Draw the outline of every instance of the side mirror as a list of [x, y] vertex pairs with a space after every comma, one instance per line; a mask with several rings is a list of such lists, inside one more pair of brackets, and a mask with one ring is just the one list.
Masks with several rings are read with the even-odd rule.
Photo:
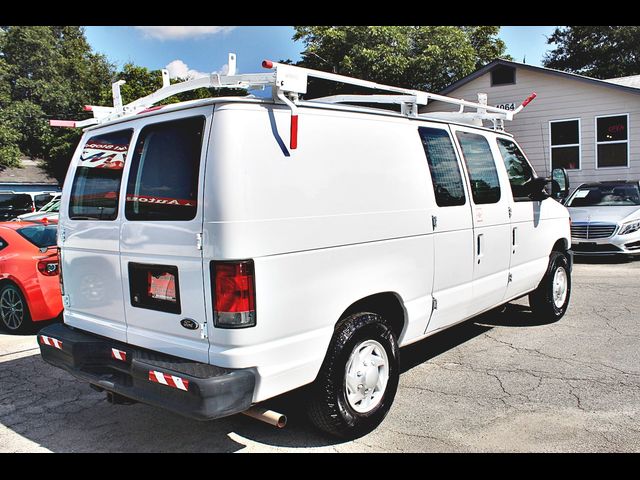
[[529, 198], [535, 201], [541, 201], [549, 197], [549, 196], [545, 190], [545, 186], [549, 181], [549, 179], [542, 177], [536, 177], [532, 179], [527, 183], [529, 190]]
[[552, 170], [551, 181], [552, 191], [551, 195], [555, 200], [564, 199], [568, 196], [569, 192], [569, 178], [567, 172], [564, 168], [556, 168]]

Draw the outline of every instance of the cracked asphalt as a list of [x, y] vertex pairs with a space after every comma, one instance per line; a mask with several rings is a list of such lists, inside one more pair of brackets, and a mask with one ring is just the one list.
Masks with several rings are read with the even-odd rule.
[[640, 452], [640, 332], [638, 328], [640, 305], [640, 262], [594, 261], [575, 264], [572, 297], [568, 313], [557, 323], [544, 324], [531, 316], [525, 298], [509, 305], [505, 312], [479, 317], [401, 350], [402, 376], [393, 408], [378, 430], [356, 441], [341, 442], [317, 433], [303, 415], [297, 393], [271, 401], [271, 407], [289, 415], [289, 424], [281, 431], [241, 414], [202, 424], [147, 405], [113, 406], [104, 397], [68, 374], [41, 361], [34, 336], [12, 336], [0, 333], [0, 452], [369, 452]]

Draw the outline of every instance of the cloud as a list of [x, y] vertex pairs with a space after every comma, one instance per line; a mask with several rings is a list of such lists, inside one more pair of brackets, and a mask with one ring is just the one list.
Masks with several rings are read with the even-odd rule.
[[179, 40], [188, 38], [192, 38], [223, 33], [227, 33], [236, 28], [235, 26], [135, 26], [134, 28], [144, 33], [146, 37], [163, 40]]
[[[169, 71], [169, 75], [171, 79], [192, 79], [204, 77], [210, 75], [207, 73], [201, 72], [197, 70], [190, 69], [186, 63], [179, 59], [175, 59], [164, 67]], [[228, 72], [228, 65], [226, 64], [221, 67], [220, 71], [214, 72], [223, 75]]]

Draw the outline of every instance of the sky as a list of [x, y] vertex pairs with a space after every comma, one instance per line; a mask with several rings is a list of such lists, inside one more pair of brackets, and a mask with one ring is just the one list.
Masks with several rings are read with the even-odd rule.
[[[237, 68], [240, 73], [260, 73], [262, 59], [268, 59], [276, 61], [289, 59], [295, 61], [300, 60], [300, 53], [304, 47], [303, 43], [291, 40], [295, 29], [288, 26], [247, 26], [235, 27], [213, 26], [190, 27], [170, 26], [87, 26], [86, 31], [87, 39], [95, 51], [102, 53], [120, 69], [127, 61], [152, 69], [168, 68], [172, 77], [198, 76], [203, 73], [224, 72], [229, 51], [237, 53]], [[520, 63], [525, 58], [527, 64], [540, 65], [544, 54], [550, 46], [546, 44], [546, 39], [556, 27], [550, 26], [503, 26], [499, 35], [507, 45], [507, 53]]]

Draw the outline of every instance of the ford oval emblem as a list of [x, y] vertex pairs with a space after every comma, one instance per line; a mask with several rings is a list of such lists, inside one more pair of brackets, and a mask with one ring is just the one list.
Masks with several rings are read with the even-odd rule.
[[195, 330], [199, 328], [199, 324], [195, 321], [191, 319], [187, 318], [184, 319], [180, 321], [180, 322], [183, 327], [190, 330]]

